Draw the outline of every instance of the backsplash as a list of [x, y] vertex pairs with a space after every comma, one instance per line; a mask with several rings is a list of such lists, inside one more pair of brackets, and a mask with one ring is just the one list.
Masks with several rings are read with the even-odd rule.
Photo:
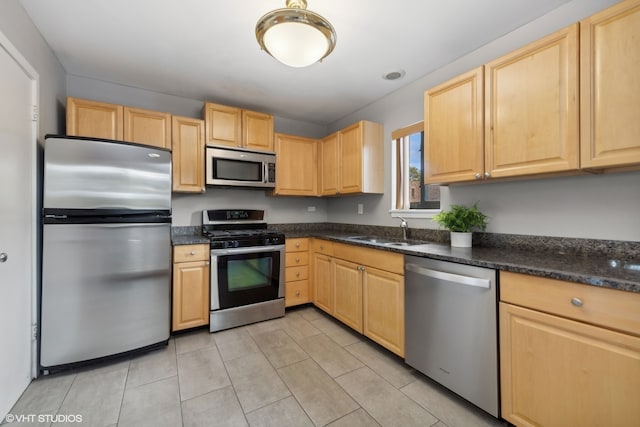
[[[606, 240], [575, 238], [555, 237], [473, 232], [473, 245], [489, 248], [511, 248], [518, 251], [544, 252], [582, 256], [597, 255], [619, 260], [640, 260], [640, 242]], [[295, 224], [277, 224], [269, 225], [269, 228], [290, 233], [334, 233], [360, 235], [371, 235], [388, 238], [402, 239], [402, 230], [398, 227], [332, 223], [297, 223]], [[449, 242], [449, 232], [445, 230], [419, 229], [409, 229], [409, 239], [423, 240], [442, 243]]]
[[[543, 252], [581, 256], [587, 257], [591, 255], [595, 255], [623, 261], [640, 260], [640, 242], [538, 236], [490, 233], [478, 233], [473, 234], [473, 245], [488, 248], [511, 248], [517, 251]], [[336, 234], [369, 235], [395, 239], [402, 239], [402, 230], [398, 227], [379, 226], [335, 223], [293, 223], [289, 224], [269, 224], [269, 229], [277, 230], [285, 233], [306, 234]], [[408, 237], [412, 239], [443, 243], [449, 242], [449, 232], [444, 230], [420, 229], [410, 229]], [[175, 236], [201, 235], [201, 226], [172, 226], [172, 233]]]

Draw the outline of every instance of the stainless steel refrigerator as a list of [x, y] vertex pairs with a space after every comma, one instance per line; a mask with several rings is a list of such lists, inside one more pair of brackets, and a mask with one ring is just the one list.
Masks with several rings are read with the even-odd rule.
[[130, 143], [63, 136], [46, 136], [44, 148], [44, 162], [41, 311], [40, 316], [40, 367], [44, 371], [156, 345], [168, 340], [170, 332], [171, 212], [171, 154], [168, 150]]

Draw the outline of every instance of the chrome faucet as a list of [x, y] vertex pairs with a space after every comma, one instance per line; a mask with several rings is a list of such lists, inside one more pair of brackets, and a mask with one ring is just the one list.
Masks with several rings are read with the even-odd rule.
[[403, 240], [407, 240], [408, 236], [408, 225], [407, 221], [403, 218], [402, 217], [398, 217], [401, 221], [400, 226], [402, 230], [403, 236]]

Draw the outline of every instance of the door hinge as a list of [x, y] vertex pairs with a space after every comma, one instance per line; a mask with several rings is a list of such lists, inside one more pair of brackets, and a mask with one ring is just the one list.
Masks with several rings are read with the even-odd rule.
[[38, 334], [38, 325], [34, 324], [32, 326], [32, 341], [33, 341], [37, 340]]
[[32, 121], [35, 122], [39, 121], [38, 120], [38, 113], [39, 115], [38, 107], [37, 105], [33, 105]]

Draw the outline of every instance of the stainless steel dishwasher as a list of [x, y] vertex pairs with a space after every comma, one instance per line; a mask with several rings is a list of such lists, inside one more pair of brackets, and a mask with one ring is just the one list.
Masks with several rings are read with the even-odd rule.
[[406, 363], [492, 415], [499, 418], [497, 334], [496, 270], [412, 256], [405, 256], [405, 285]]

